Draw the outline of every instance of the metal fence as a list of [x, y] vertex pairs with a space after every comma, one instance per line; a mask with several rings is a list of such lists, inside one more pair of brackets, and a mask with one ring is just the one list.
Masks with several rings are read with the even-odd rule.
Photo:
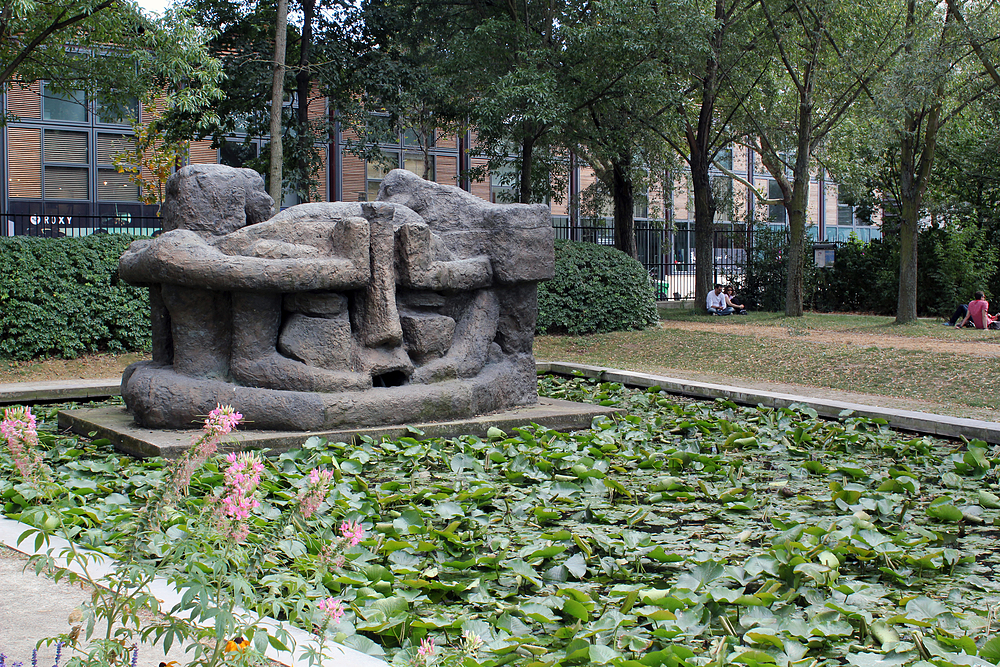
[[78, 237], [104, 233], [129, 234], [140, 236], [152, 236], [162, 231], [162, 219], [154, 216], [134, 216], [130, 214], [120, 214], [99, 216], [91, 215], [53, 215], [11, 214], [0, 214], [0, 236], [33, 236], [53, 238]]
[[[636, 220], [635, 230], [638, 259], [649, 274], [659, 300], [694, 299], [695, 273], [693, 230], [687, 229], [672, 231], [658, 221]], [[743, 227], [716, 230], [714, 234], [713, 273], [715, 282], [728, 283], [741, 278], [745, 272], [747, 260], [753, 244], [753, 230]], [[612, 220], [589, 221], [585, 224], [571, 225], [566, 218], [553, 218], [556, 239], [568, 239], [614, 246], [614, 229]]]

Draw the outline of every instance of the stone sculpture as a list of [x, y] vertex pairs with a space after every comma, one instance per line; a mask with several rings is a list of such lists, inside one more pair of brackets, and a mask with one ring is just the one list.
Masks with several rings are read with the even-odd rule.
[[122, 394], [138, 424], [156, 428], [189, 428], [218, 404], [231, 404], [245, 415], [250, 429], [314, 430], [437, 421], [488, 413], [537, 402], [532, 340], [537, 313], [536, 282], [553, 276], [553, 231], [545, 205], [492, 204], [454, 187], [428, 182], [400, 169], [385, 177], [376, 202], [302, 203], [265, 220], [272, 204], [256, 172], [215, 165], [189, 165], [168, 180], [164, 235], [134, 242], [120, 260], [119, 275], [129, 283], [149, 286], [154, 359], [131, 365], [123, 375]]

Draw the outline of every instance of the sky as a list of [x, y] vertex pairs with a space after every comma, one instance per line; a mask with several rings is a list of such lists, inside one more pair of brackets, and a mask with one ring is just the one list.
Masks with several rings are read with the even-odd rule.
[[171, 4], [171, 0], [138, 0], [138, 3], [142, 9], [148, 12], [152, 12], [158, 15], [162, 13], [164, 9], [167, 5]]

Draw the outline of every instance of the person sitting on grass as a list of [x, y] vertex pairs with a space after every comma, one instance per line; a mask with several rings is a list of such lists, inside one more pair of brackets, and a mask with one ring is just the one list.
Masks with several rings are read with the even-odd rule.
[[734, 312], [741, 315], [747, 315], [747, 311], [744, 305], [736, 301], [735, 290], [734, 286], [728, 286], [724, 291], [726, 305], [733, 308]]
[[981, 290], [974, 293], [974, 299], [968, 305], [964, 304], [960, 304], [950, 319], [944, 325], [962, 328], [968, 324], [978, 329], [984, 329], [988, 328], [990, 324], [996, 320], [998, 316], [990, 316], [988, 312], [989, 304]]
[[706, 300], [706, 308], [709, 315], [730, 315], [734, 312], [734, 308], [728, 305], [723, 290], [722, 285], [716, 284], [713, 291], [708, 292]]

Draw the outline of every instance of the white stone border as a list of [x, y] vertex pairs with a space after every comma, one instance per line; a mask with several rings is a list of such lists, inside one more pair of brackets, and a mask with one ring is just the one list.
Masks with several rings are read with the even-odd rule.
[[[58, 567], [66, 568], [79, 575], [83, 575], [83, 570], [78, 563], [68, 563], [61, 556], [55, 555], [71, 545], [62, 537], [50, 536], [48, 546], [40, 550], [34, 549], [34, 537], [17, 544], [18, 537], [32, 526], [0, 516], [0, 542], [12, 549], [30, 556], [52, 552]], [[306, 657], [308, 650], [318, 650], [318, 643], [312, 635], [285, 622], [267, 618], [260, 625], [271, 634], [279, 629], [288, 633], [294, 643], [290, 651], [279, 651], [269, 645], [265, 654], [270, 659], [289, 667], [311, 667]], [[330, 642], [324, 647], [328, 655], [321, 667], [386, 667], [387, 663], [379, 659], [342, 645]], [[163, 609], [168, 610], [181, 601], [181, 594], [164, 579], [158, 577], [148, 585], [148, 591], [160, 601]], [[112, 572], [114, 564], [112, 559], [96, 552], [76, 547], [95, 558], [88, 568], [92, 577], [98, 579]], [[35, 576], [30, 572], [26, 572], [26, 576]]]
[[855, 403], [737, 387], [573, 363], [536, 361], [537, 372], [572, 376], [578, 374], [604, 382], [616, 382], [630, 386], [646, 388], [657, 386], [669, 393], [711, 400], [722, 398], [744, 405], [780, 408], [796, 404], [809, 406], [823, 417], [838, 418], [846, 409], [858, 416], [887, 419], [890, 428], [946, 438], [980, 439], [988, 443], [1000, 443], [1000, 423], [944, 415], [887, 408]]

